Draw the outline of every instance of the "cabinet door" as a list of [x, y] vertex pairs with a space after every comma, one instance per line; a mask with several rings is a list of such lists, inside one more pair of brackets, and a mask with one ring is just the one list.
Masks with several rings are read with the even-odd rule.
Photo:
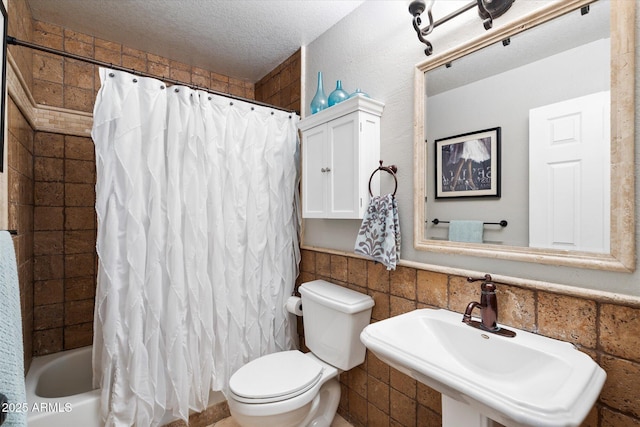
[[326, 204], [327, 190], [325, 182], [327, 174], [326, 169], [329, 165], [326, 154], [327, 138], [327, 125], [321, 125], [304, 132], [302, 140], [302, 169], [303, 177], [302, 182], [303, 186], [302, 191], [303, 217], [310, 218], [325, 218], [327, 213]]
[[360, 154], [359, 139], [359, 127], [358, 112], [347, 115], [329, 122], [327, 126], [329, 166], [331, 170], [327, 173], [328, 183], [328, 217], [335, 218], [358, 218], [360, 209], [360, 189], [359, 158]]

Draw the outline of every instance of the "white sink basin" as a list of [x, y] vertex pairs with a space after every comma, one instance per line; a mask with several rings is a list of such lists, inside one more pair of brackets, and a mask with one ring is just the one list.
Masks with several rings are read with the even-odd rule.
[[588, 356], [578, 350], [571, 344], [512, 328], [518, 334], [511, 339], [474, 328], [462, 322], [462, 314], [436, 309], [421, 309], [371, 324], [362, 331], [361, 338], [366, 347], [382, 360], [397, 369], [459, 402], [463, 402], [483, 415], [507, 426], [579, 426], [590, 410], [598, 396], [606, 378], [606, 372]]

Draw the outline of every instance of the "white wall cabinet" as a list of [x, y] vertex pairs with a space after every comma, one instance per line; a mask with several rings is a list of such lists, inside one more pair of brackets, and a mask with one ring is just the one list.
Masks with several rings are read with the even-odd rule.
[[[300, 121], [298, 126], [302, 134], [302, 194], [303, 218], [325, 218], [362, 219], [369, 201], [369, 179], [373, 171], [379, 166], [380, 146], [380, 119], [385, 104], [362, 96], [357, 96], [330, 107]], [[379, 174], [375, 174], [371, 184], [373, 194], [379, 194]]]

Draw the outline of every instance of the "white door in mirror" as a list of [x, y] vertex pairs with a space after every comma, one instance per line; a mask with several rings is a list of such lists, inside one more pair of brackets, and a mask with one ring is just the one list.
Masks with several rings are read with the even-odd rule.
[[609, 90], [541, 107], [530, 110], [529, 165], [529, 247], [610, 253], [610, 132], [610, 95]]

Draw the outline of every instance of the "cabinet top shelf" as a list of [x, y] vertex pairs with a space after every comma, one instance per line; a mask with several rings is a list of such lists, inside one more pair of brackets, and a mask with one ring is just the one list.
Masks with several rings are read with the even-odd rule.
[[327, 108], [315, 114], [306, 117], [298, 123], [299, 129], [303, 131], [334, 119], [338, 118], [355, 111], [363, 111], [380, 117], [384, 108], [384, 103], [367, 97], [362, 95], [359, 95]]

